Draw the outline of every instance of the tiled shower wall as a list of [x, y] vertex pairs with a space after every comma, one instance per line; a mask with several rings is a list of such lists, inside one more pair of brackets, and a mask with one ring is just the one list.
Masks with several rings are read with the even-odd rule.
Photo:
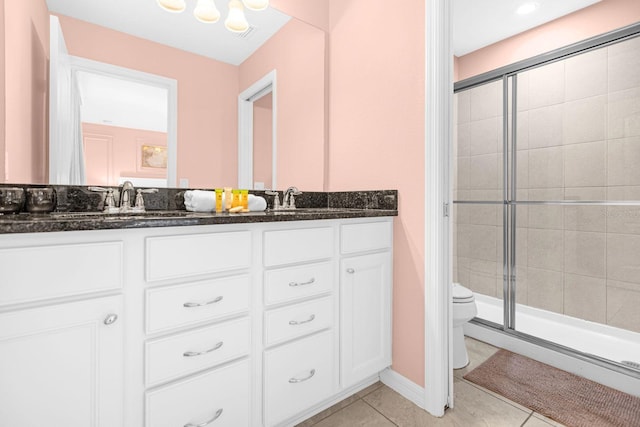
[[[517, 78], [517, 199], [536, 201], [574, 200], [621, 201], [640, 201], [640, 37], [576, 56], [519, 74]], [[600, 206], [520, 205], [517, 209], [516, 235], [517, 302], [523, 304], [640, 333], [640, 206]], [[454, 200], [502, 201], [502, 150], [502, 82], [498, 81], [456, 94], [456, 117], [454, 153]], [[476, 292], [502, 298], [502, 205], [459, 205], [454, 206], [454, 279]]]

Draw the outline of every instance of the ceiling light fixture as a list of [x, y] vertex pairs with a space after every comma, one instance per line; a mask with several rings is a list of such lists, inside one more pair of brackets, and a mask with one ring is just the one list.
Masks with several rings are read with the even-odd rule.
[[158, 5], [165, 10], [169, 12], [175, 13], [179, 13], [185, 10], [186, 6], [185, 0], [157, 0]]
[[[249, 29], [249, 24], [244, 13], [244, 7], [251, 10], [256, 11], [264, 10], [269, 7], [269, 0], [229, 0], [229, 12], [225, 22], [225, 27], [230, 31], [238, 33], [242, 33]], [[206, 23], [214, 23], [220, 20], [220, 12], [217, 8], [214, 0], [197, 0], [196, 6], [193, 12], [196, 19], [201, 22]], [[159, 6], [168, 12], [177, 13], [183, 12], [186, 8], [186, 4], [185, 0], [156, 0]]]
[[217, 8], [215, 4], [214, 0], [198, 0], [196, 7], [194, 10], [194, 15], [197, 20], [204, 23], [213, 23], [217, 22], [220, 18], [220, 12]]
[[269, 0], [243, 0], [243, 2], [246, 8], [252, 10], [256, 11], [260, 11], [266, 9], [269, 5]]
[[240, 0], [231, 0], [229, 3], [229, 13], [225, 21], [225, 27], [230, 31], [238, 33], [241, 33], [247, 30], [249, 26], [243, 11], [244, 7]]
[[525, 15], [533, 12], [539, 8], [539, 3], [535, 2], [527, 2], [518, 7], [516, 11], [517, 14], [521, 15]]

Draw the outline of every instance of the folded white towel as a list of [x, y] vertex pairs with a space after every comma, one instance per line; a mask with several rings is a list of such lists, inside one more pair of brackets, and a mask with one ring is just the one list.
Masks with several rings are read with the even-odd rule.
[[267, 203], [264, 197], [249, 194], [248, 207], [250, 211], [264, 211], [267, 207]]
[[215, 192], [210, 191], [196, 190], [190, 190], [185, 192], [184, 197], [185, 206], [188, 211], [199, 212], [210, 212], [215, 211]]
[[[189, 190], [185, 192], [184, 197], [185, 206], [188, 211], [197, 212], [211, 212], [215, 211], [215, 192], [211, 191], [197, 190]], [[266, 200], [262, 197], [249, 194], [248, 207], [250, 211], [264, 211], [267, 206]], [[223, 211], [225, 204], [225, 198], [223, 192]]]

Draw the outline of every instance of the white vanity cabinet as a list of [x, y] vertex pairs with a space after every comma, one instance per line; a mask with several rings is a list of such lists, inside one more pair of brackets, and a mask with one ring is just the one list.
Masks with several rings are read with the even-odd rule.
[[391, 365], [391, 334], [392, 280], [392, 230], [390, 222], [369, 222], [363, 223], [342, 225], [341, 236], [340, 288], [341, 356], [341, 382], [343, 387], [348, 387], [377, 373]]
[[265, 231], [263, 248], [264, 282], [263, 344], [264, 426], [276, 426], [291, 417], [323, 401], [336, 391], [338, 387], [335, 330], [336, 285], [335, 274], [335, 226], [312, 226]]
[[250, 395], [251, 375], [249, 358], [251, 337], [250, 313], [252, 235], [250, 231], [241, 229], [231, 230], [223, 228], [218, 232], [211, 232], [210, 226], [205, 233], [179, 233], [180, 229], [169, 231], [177, 234], [149, 236], [145, 240], [145, 332], [145, 427], [205, 426], [249, 427], [251, 406]]
[[82, 233], [64, 233], [57, 240], [51, 236], [2, 236], [0, 246], [0, 426], [22, 426], [109, 427], [123, 425], [123, 298], [119, 293], [122, 286], [122, 242], [103, 239], [86, 239]]
[[391, 364], [391, 292], [392, 218], [366, 218], [296, 221], [17, 234], [0, 234], [0, 426], [130, 427], [217, 426], [248, 427], [290, 427], [378, 380], [378, 373]]

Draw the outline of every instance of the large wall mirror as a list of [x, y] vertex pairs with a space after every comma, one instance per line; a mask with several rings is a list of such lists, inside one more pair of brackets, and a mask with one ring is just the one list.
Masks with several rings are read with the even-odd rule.
[[[153, 0], [38, 0], [20, 1], [0, 0], [7, 24], [3, 36], [5, 70], [4, 130], [0, 147], [0, 183], [118, 185], [124, 180], [132, 180], [142, 186], [207, 188], [238, 185], [239, 165], [247, 164], [239, 149], [239, 121], [238, 96], [274, 69], [278, 72], [278, 92], [262, 101], [278, 114], [264, 115], [265, 105], [259, 105], [261, 122], [254, 129], [273, 129], [273, 148], [251, 156], [261, 160], [258, 187], [274, 188], [272, 177], [277, 176], [280, 188], [295, 185], [308, 191], [324, 189], [326, 37], [324, 30], [279, 10], [277, 0], [266, 11], [244, 11], [251, 28], [246, 33], [234, 34], [224, 28], [228, 2], [215, 0], [222, 16], [216, 24], [202, 24], [193, 15], [197, 0], [186, 0], [187, 9], [181, 14], [167, 13]], [[60, 92], [75, 94], [65, 101], [59, 101]], [[264, 117], [272, 117], [273, 123], [266, 123]], [[253, 182], [242, 185], [252, 188]]]

